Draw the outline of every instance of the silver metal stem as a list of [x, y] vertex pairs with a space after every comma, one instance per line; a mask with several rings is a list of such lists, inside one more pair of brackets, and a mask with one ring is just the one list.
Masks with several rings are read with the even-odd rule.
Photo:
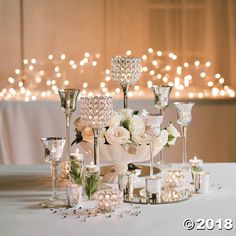
[[153, 156], [153, 141], [151, 138], [149, 142], [150, 150], [150, 176], [153, 176], [154, 173], [153, 168], [154, 170]]
[[123, 92], [123, 104], [124, 108], [128, 108], [128, 97], [129, 85], [127, 84], [121, 84], [121, 85]]
[[182, 156], [183, 160], [183, 165], [185, 165], [186, 167], [187, 163], [187, 126], [181, 126], [182, 141], [183, 157]]
[[95, 165], [99, 165], [100, 164], [99, 153], [99, 143], [98, 145], [99, 130], [97, 128], [93, 128], [94, 140], [94, 163]]
[[51, 169], [52, 185], [52, 199], [55, 199], [57, 195], [57, 163], [55, 162], [51, 162]]
[[70, 126], [71, 114], [73, 113], [66, 113], [66, 147], [67, 155], [67, 159], [69, 158], [70, 150]]

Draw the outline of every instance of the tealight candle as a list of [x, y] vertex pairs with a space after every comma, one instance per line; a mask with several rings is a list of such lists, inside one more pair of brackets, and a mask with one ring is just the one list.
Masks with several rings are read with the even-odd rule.
[[203, 162], [203, 160], [199, 159], [198, 159], [195, 155], [194, 158], [189, 160], [190, 167], [193, 169], [194, 166], [195, 168], [198, 167], [202, 168]]

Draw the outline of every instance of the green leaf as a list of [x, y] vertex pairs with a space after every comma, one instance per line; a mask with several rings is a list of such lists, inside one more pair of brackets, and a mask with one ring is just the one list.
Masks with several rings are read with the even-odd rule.
[[97, 190], [99, 185], [99, 181], [100, 177], [99, 172], [97, 172], [89, 176], [85, 176], [85, 191], [89, 199], [90, 199], [90, 198]]
[[130, 121], [131, 120], [127, 119], [122, 122], [122, 126], [128, 130], [129, 130], [130, 122]]
[[139, 110], [135, 110], [133, 113], [133, 115], [138, 115], [139, 114]]
[[191, 167], [193, 172], [200, 172], [204, 169], [201, 167], [197, 166], [193, 166]]
[[71, 144], [72, 147], [76, 142], [76, 144], [84, 140], [83, 139], [81, 132], [76, 129], [75, 132], [76, 130], [76, 135], [75, 139]]
[[175, 137], [173, 135], [169, 134], [168, 137], [168, 142], [169, 142], [175, 139]]
[[70, 161], [70, 169], [69, 174], [71, 178], [76, 182], [74, 183], [81, 185], [82, 183], [82, 179], [83, 175], [82, 170], [82, 166], [77, 163], [74, 161]]
[[169, 148], [170, 146], [167, 142], [166, 145], [163, 147]]

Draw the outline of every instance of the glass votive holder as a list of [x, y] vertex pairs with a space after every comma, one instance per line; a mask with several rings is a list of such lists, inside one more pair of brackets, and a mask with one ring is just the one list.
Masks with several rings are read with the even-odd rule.
[[127, 200], [131, 200], [133, 198], [134, 182], [134, 172], [128, 171], [126, 172], [120, 172], [118, 175], [118, 185], [119, 189], [123, 194], [124, 199]]
[[96, 193], [99, 187], [100, 183], [100, 167], [97, 165], [93, 164], [93, 161], [90, 165], [86, 165], [85, 167], [84, 180], [84, 186], [85, 192], [88, 197], [89, 201], [91, 199], [92, 195]]
[[194, 181], [195, 191], [199, 193], [208, 193], [209, 189], [210, 174], [211, 173], [202, 171], [200, 172], [194, 172]]
[[123, 202], [123, 194], [117, 189], [102, 189], [104, 190], [99, 190], [96, 194], [95, 199], [97, 202], [97, 209], [103, 212], [111, 212], [115, 210], [117, 208], [121, 207], [121, 206]]
[[164, 187], [175, 188], [180, 187], [180, 188], [184, 187], [187, 189], [189, 189], [189, 173], [188, 169], [184, 168], [169, 168], [165, 170], [163, 176], [163, 185]]
[[74, 207], [80, 205], [81, 201], [82, 201], [82, 197], [83, 187], [82, 185], [73, 184], [69, 183], [66, 187], [66, 191], [68, 203], [70, 207]]
[[188, 198], [189, 196], [189, 191], [184, 188], [176, 187], [175, 188], [171, 187], [164, 187], [164, 189], [162, 191], [162, 198], [163, 202], [167, 202], [165, 203], [172, 202], [176, 202], [181, 201]]
[[84, 159], [82, 154], [77, 151], [75, 152], [77, 153], [73, 153], [69, 154], [69, 179], [70, 183], [75, 183], [77, 184], [82, 185], [83, 176], [84, 172]]
[[156, 200], [160, 199], [161, 195], [162, 182], [162, 178], [158, 176], [149, 176], [145, 178], [146, 194], [147, 198], [151, 199], [156, 201]]

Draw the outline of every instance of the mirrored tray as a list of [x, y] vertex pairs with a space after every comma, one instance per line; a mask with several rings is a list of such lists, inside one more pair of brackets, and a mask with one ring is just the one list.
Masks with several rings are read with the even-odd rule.
[[135, 188], [137, 189], [134, 189], [133, 197], [131, 198], [126, 197], [124, 198], [124, 202], [128, 203], [141, 204], [154, 204], [152, 205], [160, 204], [164, 204], [175, 203], [184, 201], [188, 199], [192, 196], [191, 192], [187, 191], [183, 193], [183, 197], [181, 199], [169, 201], [164, 201], [162, 197], [158, 198], [152, 197], [154, 198], [148, 198], [145, 196], [146, 194], [144, 189], [140, 188]]
[[[108, 165], [106, 166], [102, 166], [100, 170], [101, 176], [105, 176], [104, 175], [109, 173], [114, 172], [114, 167], [112, 165]], [[143, 177], [148, 176], [150, 172], [150, 167], [145, 165], [138, 165], [139, 169], [140, 167], [141, 173], [142, 174], [138, 175], [136, 176]], [[161, 170], [159, 168], [155, 167], [154, 168], [154, 174], [157, 174], [161, 172]]]

